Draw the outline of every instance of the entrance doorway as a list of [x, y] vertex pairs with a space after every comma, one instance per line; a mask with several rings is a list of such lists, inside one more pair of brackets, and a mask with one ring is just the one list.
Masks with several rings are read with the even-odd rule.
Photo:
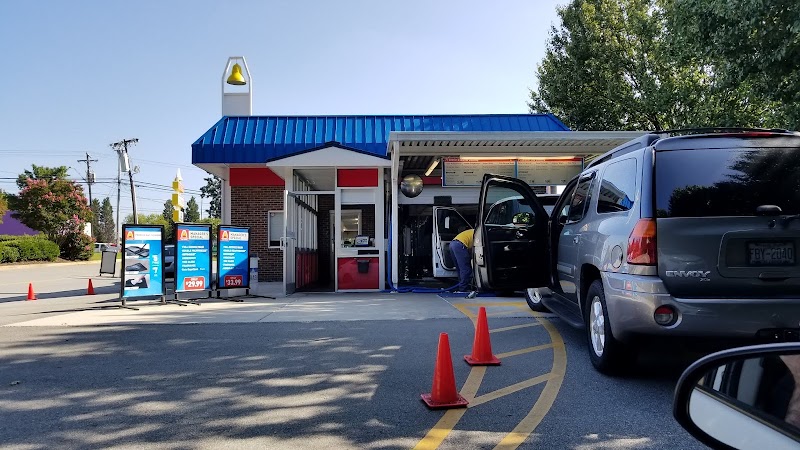
[[285, 230], [282, 245], [284, 253], [284, 274], [285, 292], [289, 294], [295, 292], [333, 292], [335, 288], [335, 245], [334, 194], [311, 191], [285, 191]]

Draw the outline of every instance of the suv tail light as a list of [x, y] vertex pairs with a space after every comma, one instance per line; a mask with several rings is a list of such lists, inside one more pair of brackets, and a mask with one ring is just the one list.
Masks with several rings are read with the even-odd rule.
[[657, 261], [656, 234], [656, 224], [655, 219], [640, 219], [635, 226], [628, 239], [627, 256], [627, 261], [630, 264], [643, 265], [656, 265]]

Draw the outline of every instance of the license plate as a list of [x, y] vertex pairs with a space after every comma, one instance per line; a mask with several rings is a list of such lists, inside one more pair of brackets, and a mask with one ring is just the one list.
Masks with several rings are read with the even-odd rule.
[[750, 242], [748, 245], [748, 261], [750, 265], [759, 266], [778, 266], [793, 265], [795, 262], [795, 253], [794, 244], [790, 242]]

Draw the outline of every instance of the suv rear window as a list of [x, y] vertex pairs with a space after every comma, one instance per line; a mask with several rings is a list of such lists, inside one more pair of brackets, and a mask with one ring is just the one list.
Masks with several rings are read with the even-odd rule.
[[800, 214], [800, 148], [733, 148], [728, 149], [705, 149], [662, 151], [656, 153], [656, 199], [657, 217], [754, 216], [759, 205], [778, 205], [784, 214]]

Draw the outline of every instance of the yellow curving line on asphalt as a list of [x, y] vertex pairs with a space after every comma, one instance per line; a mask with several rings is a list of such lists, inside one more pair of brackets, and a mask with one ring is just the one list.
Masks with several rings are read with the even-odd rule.
[[495, 302], [485, 305], [477, 303], [465, 304], [450, 304], [471, 320], [475, 326], [478, 314], [473, 314], [469, 307], [484, 306], [511, 306], [523, 309], [531, 313], [538, 323], [512, 326], [498, 329], [489, 332], [497, 332], [542, 325], [548, 332], [552, 343], [550, 343], [495, 355], [499, 358], [509, 357], [549, 348], [553, 348], [553, 367], [551, 372], [480, 396], [475, 397], [486, 373], [486, 366], [473, 366], [460, 392], [470, 403], [467, 408], [449, 409], [427, 434], [417, 444], [413, 449], [430, 450], [438, 448], [469, 409], [542, 383], [547, 382], [541, 394], [528, 415], [494, 448], [499, 449], [516, 449], [533, 432], [552, 406], [561, 387], [566, 370], [566, 352], [563, 340], [553, 325], [539, 314], [528, 310], [521, 302]]
[[549, 333], [553, 347], [553, 366], [551, 376], [534, 406], [526, 416], [495, 448], [505, 450], [515, 449], [525, 441], [540, 423], [553, 405], [562, 384], [566, 371], [566, 353], [564, 341], [556, 329], [549, 321], [545, 320], [537, 313], [531, 312]]
[[538, 323], [533, 323], [517, 325], [499, 328], [493, 329], [489, 331], [491, 335], [491, 333], [496, 333], [514, 330], [524, 328], [532, 327], [536, 326], [540, 326], [541, 324], [537, 322]]
[[[461, 418], [467, 412], [467, 408], [449, 409], [443, 416], [426, 435], [423, 439], [418, 442], [414, 449], [421, 450], [429, 450], [436, 449], [444, 440], [449, 434]], [[465, 398], [470, 402], [472, 402], [479, 388], [486, 371], [486, 366], [477, 366], [472, 368], [464, 385], [460, 393]]]
[[547, 344], [543, 344], [538, 346], [530, 347], [513, 351], [508, 352], [494, 355], [499, 359], [515, 356], [523, 354], [529, 353], [540, 350], [551, 348], [554, 346], [551, 342]]
[[487, 402], [498, 399], [549, 380], [554, 376], [550, 373], [542, 375], [505, 387], [477, 397], [467, 406], [470, 408], [475, 407]]

